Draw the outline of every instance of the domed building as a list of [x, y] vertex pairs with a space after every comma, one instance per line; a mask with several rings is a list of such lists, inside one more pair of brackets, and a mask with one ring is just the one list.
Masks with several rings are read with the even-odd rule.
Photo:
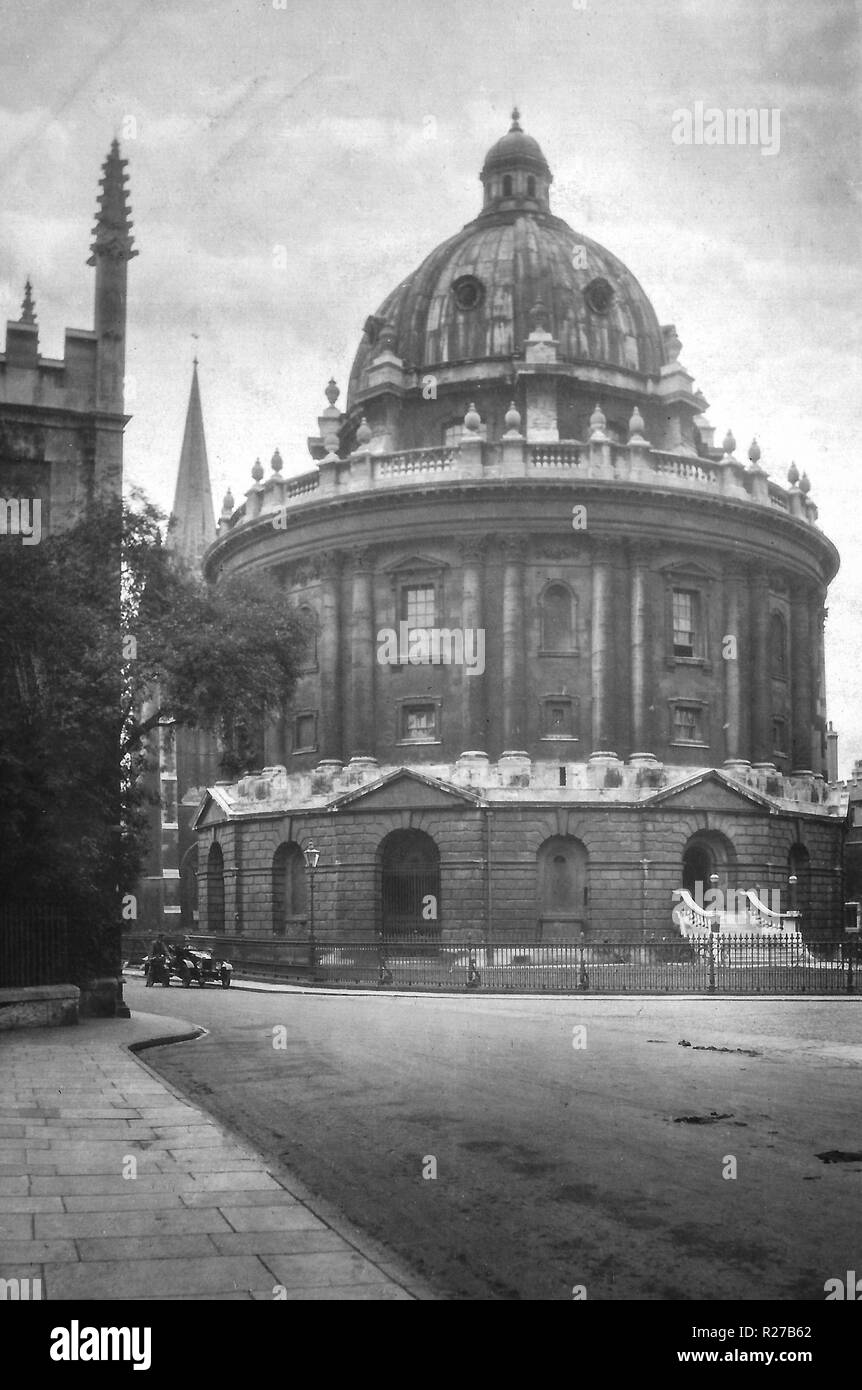
[[537, 141], [523, 131], [516, 110], [510, 129], [489, 151], [481, 171], [482, 207], [475, 219], [436, 249], [367, 317], [343, 408], [331, 381], [306, 471], [286, 477], [278, 450], [267, 473], [258, 461], [241, 506], [228, 495], [204, 568], [210, 578], [246, 569], [272, 571], [313, 629], [305, 668], [289, 706], [272, 712], [262, 736], [261, 769], [209, 789], [197, 817], [202, 929], [245, 937], [250, 959], [300, 957], [309, 917], [303, 848], [318, 848], [313, 925], [321, 938], [363, 940], [421, 935], [444, 941], [582, 941], [673, 935], [673, 891], [706, 883], [786, 897], [791, 874], [806, 932], [823, 934], [840, 925], [841, 822], [834, 738], [825, 733], [823, 630], [827, 587], [839, 567], [836, 550], [819, 528], [808, 479], [791, 464], [785, 486], [769, 476], [755, 442], [742, 460], [730, 432], [717, 448], [673, 325], [661, 325], [640, 283], [612, 253], [573, 230], [551, 211], [552, 173]]

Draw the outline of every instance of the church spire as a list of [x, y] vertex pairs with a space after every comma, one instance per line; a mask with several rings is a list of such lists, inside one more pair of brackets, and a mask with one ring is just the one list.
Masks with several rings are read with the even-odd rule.
[[195, 357], [183, 440], [167, 543], [170, 550], [192, 568], [199, 569], [203, 553], [216, 538], [216, 530], [198, 379], [198, 365]]

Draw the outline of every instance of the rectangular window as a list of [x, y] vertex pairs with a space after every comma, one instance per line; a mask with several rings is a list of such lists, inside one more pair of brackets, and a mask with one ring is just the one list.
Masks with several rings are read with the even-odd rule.
[[409, 632], [416, 628], [427, 629], [435, 626], [435, 588], [429, 584], [421, 586], [406, 586], [403, 591], [403, 620], [407, 622]]
[[294, 731], [294, 752], [314, 751], [316, 746], [316, 714], [310, 713], [296, 716]]
[[542, 738], [561, 738], [570, 739], [576, 737], [574, 708], [572, 700], [567, 698], [549, 698], [544, 701], [542, 709]]
[[178, 808], [177, 783], [175, 778], [164, 778], [161, 783], [162, 791], [162, 825], [167, 826], [174, 826], [178, 824]]
[[675, 742], [703, 743], [703, 726], [702, 711], [699, 706], [680, 704], [673, 707], [673, 736]]
[[693, 657], [698, 655], [699, 639], [699, 596], [698, 591], [674, 589], [672, 594], [673, 644], [673, 655], [679, 657]]
[[780, 717], [773, 717], [773, 751], [777, 753], [786, 753], [786, 722], [784, 718]]
[[438, 715], [437, 706], [433, 704], [415, 705], [406, 705], [402, 707], [402, 725], [401, 736], [402, 740], [420, 742], [435, 741], [438, 737]]
[[161, 748], [161, 771], [166, 774], [172, 774], [176, 772], [176, 753], [175, 726], [172, 724], [160, 725], [159, 733]]

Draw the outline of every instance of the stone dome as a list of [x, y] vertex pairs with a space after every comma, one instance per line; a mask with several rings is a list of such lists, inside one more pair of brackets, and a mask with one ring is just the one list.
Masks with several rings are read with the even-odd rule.
[[385, 300], [369, 319], [351, 371], [347, 409], [368, 390], [368, 368], [384, 348], [401, 360], [408, 371], [429, 371], [456, 364], [522, 358], [524, 341], [535, 326], [546, 328], [558, 342], [557, 361], [657, 377], [666, 358], [661, 330], [654, 309], [638, 281], [616, 256], [551, 213], [547, 195], [552, 176], [537, 141], [514, 127], [491, 148], [481, 172], [486, 201], [479, 216], [435, 249]]

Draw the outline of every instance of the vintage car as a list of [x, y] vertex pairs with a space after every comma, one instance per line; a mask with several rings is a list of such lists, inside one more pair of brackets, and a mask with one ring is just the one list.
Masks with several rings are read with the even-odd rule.
[[145, 957], [143, 963], [147, 985], [162, 984], [169, 986], [172, 979], [177, 979], [186, 989], [195, 983], [202, 987], [206, 984], [219, 984], [225, 989], [231, 985], [233, 965], [223, 958], [215, 956], [211, 950], [166, 942], [166, 956]]

